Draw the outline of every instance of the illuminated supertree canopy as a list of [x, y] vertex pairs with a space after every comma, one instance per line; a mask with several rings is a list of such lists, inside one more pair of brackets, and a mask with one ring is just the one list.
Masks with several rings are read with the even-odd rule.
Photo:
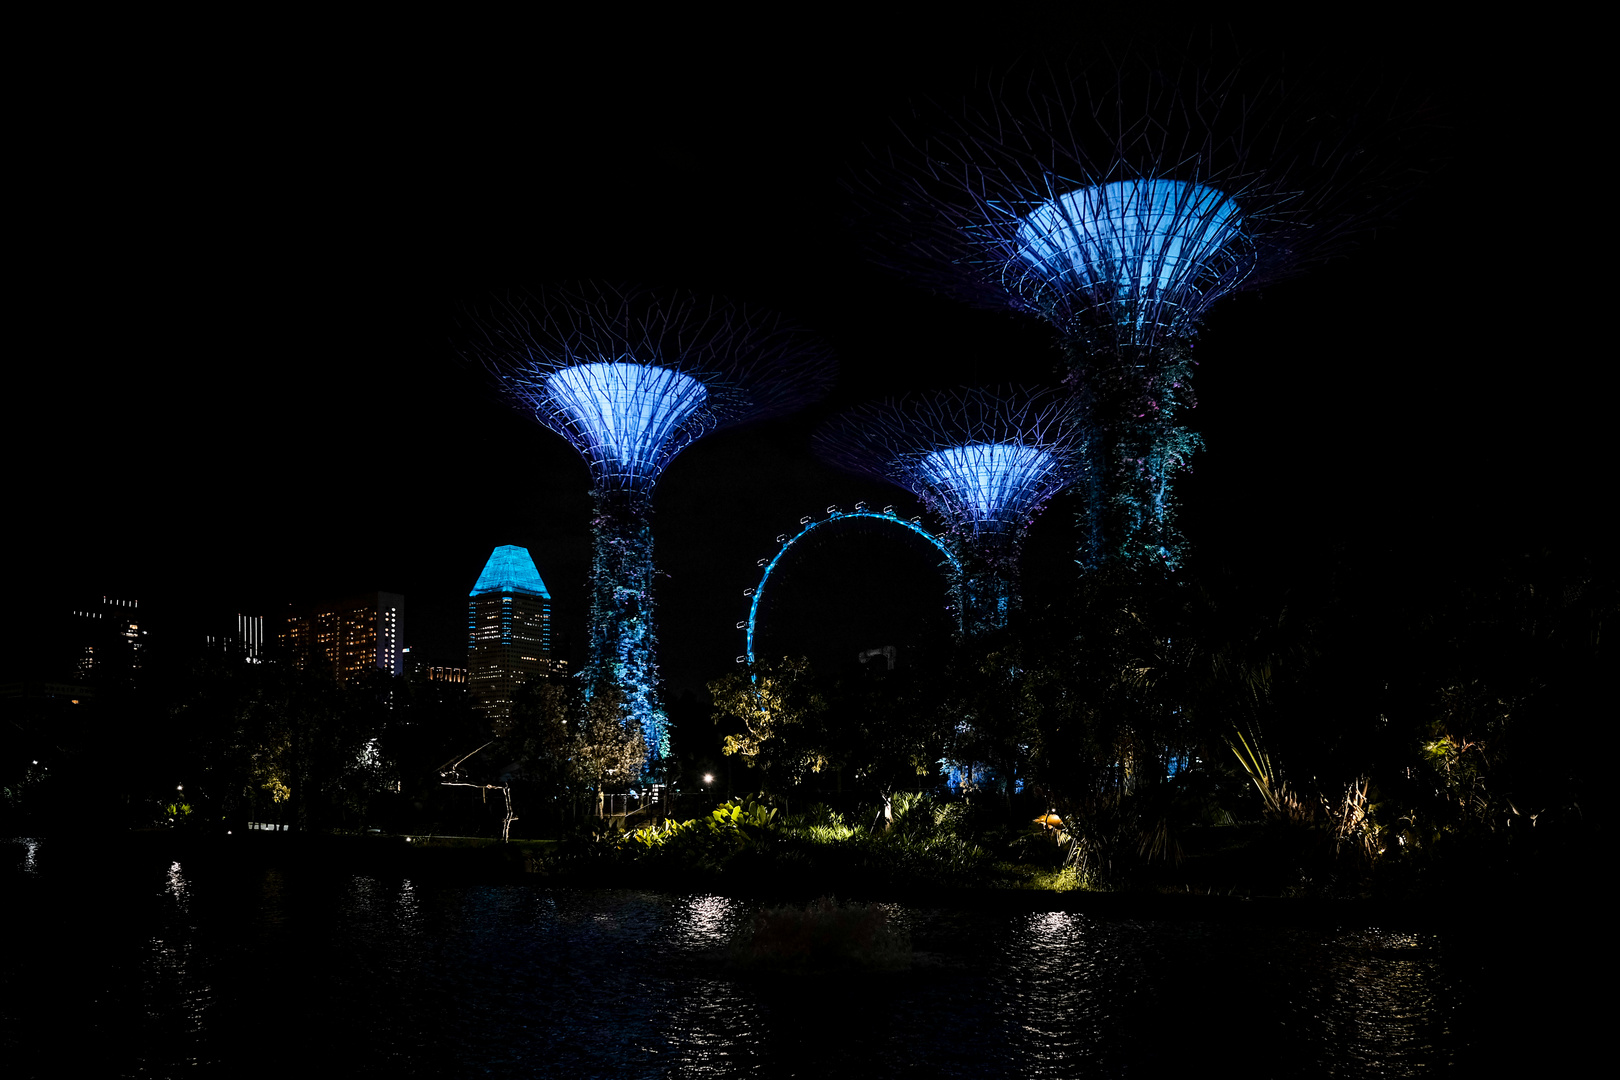
[[1269, 282], [1341, 251], [1391, 198], [1405, 190], [1386, 144], [1415, 127], [1387, 95], [1373, 93], [1338, 110], [1289, 78], [1255, 79], [1240, 67], [1188, 64], [1179, 70], [1147, 62], [1085, 70], [1045, 70], [1007, 78], [969, 103], [954, 107], [922, 106], [902, 124], [905, 136], [857, 187], [866, 212], [862, 226], [883, 260], [931, 287], [974, 303], [1034, 315], [1057, 330], [1068, 382], [1089, 431], [1082, 517], [1082, 563], [1177, 564], [1181, 545], [1168, 484], [1199, 444], [1178, 414], [1193, 404], [1191, 343], [1210, 307], [1224, 295]]
[[1077, 477], [1081, 448], [1080, 429], [1070, 402], [1054, 390], [969, 390], [867, 405], [841, 415], [816, 434], [815, 445], [820, 455], [846, 469], [884, 479], [910, 490], [943, 520], [958, 561], [958, 590], [965, 632], [975, 634], [1005, 625], [1009, 612], [1019, 606], [1018, 559], [1027, 528], [1049, 499]]
[[831, 358], [821, 346], [777, 316], [691, 295], [585, 285], [503, 297], [475, 315], [472, 353], [490, 367], [508, 398], [575, 447], [589, 465], [594, 502], [588, 661], [582, 674], [591, 690], [611, 682], [621, 689], [649, 747], [648, 776], [655, 777], [669, 752], [668, 720], [659, 695], [653, 580], [652, 492], [660, 475], [682, 448], [720, 427], [782, 413], [825, 394], [834, 374]]

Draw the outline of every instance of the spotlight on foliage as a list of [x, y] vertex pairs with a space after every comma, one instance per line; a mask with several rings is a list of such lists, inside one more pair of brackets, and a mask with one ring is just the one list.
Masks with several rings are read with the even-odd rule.
[[492, 370], [507, 398], [571, 444], [589, 464], [594, 502], [588, 661], [582, 674], [592, 692], [606, 683], [618, 686], [646, 739], [650, 777], [669, 753], [667, 716], [659, 698], [653, 592], [652, 491], [672, 459], [693, 441], [721, 427], [783, 413], [825, 394], [834, 374], [831, 358], [819, 344], [775, 315], [692, 295], [586, 284], [504, 295], [473, 314], [470, 353]]
[[815, 445], [821, 455], [841, 467], [895, 483], [912, 492], [943, 520], [961, 567], [957, 588], [965, 631], [971, 635], [1005, 625], [1010, 611], [1019, 605], [1018, 560], [1026, 529], [1050, 498], [1076, 478], [1081, 447], [1080, 431], [1071, 405], [1055, 391], [1012, 388], [1008, 390], [967, 390], [868, 405], [841, 415], [816, 434]]
[[1178, 564], [1181, 544], [1167, 488], [1199, 443], [1178, 415], [1192, 404], [1190, 346], [1207, 311], [1223, 296], [1270, 282], [1338, 253], [1406, 187], [1388, 145], [1416, 128], [1390, 95], [1371, 92], [1334, 109], [1315, 88], [1209, 61], [1181, 65], [1143, 60], [1081, 69], [1041, 69], [1008, 76], [961, 105], [921, 105], [901, 125], [903, 136], [855, 186], [864, 211], [863, 229], [882, 260], [930, 287], [978, 305], [1029, 314], [1052, 325], [1063, 347], [1069, 385], [1090, 431], [1081, 563]]

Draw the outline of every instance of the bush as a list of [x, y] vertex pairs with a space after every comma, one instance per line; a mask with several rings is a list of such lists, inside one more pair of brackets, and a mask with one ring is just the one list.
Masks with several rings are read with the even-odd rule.
[[786, 835], [815, 844], [830, 844], [850, 839], [857, 831], [845, 821], [843, 815], [821, 803], [817, 803], [801, 814], [784, 819], [783, 830]]
[[730, 800], [706, 816], [682, 822], [671, 820], [645, 826], [625, 834], [617, 843], [617, 855], [631, 861], [653, 858], [685, 864], [689, 867], [714, 869], [739, 850], [757, 843], [773, 828], [777, 811], [751, 800]]

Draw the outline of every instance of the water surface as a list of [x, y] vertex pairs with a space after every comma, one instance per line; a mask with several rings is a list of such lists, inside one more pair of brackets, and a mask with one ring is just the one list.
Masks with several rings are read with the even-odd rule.
[[917, 957], [910, 971], [857, 978], [741, 978], [724, 964], [723, 948], [758, 906], [727, 897], [620, 890], [560, 890], [529, 883], [471, 884], [300, 868], [231, 867], [179, 859], [113, 875], [56, 874], [31, 841], [6, 877], [18, 934], [3, 970], [4, 1050], [38, 1075], [66, 1067], [107, 1075], [283, 1074], [317, 1068], [334, 1075], [644, 1077], [765, 1076], [1149, 1076], [1237, 1067], [1250, 1076], [1413, 1076], [1454, 1066], [1480, 1036], [1457, 1016], [1479, 992], [1472, 967], [1451, 959], [1445, 935], [1356, 927], [1302, 929], [1191, 921], [1105, 920], [1071, 912], [991, 912], [896, 906], [892, 916], [910, 932]]

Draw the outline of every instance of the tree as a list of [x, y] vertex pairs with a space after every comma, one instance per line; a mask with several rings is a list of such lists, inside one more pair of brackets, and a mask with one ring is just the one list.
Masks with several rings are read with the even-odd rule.
[[769, 779], [797, 785], [807, 773], [818, 773], [832, 764], [825, 723], [828, 711], [825, 697], [815, 685], [808, 659], [802, 657], [770, 662], [759, 662], [707, 685], [713, 699], [713, 721], [730, 720], [741, 725], [742, 731], [723, 738], [722, 754], [741, 756], [749, 767], [761, 769], [763, 783]]
[[570, 751], [570, 773], [576, 784], [586, 791], [602, 791], [606, 785], [617, 784], [628, 785], [636, 781], [647, 756], [645, 741], [639, 725], [633, 722], [625, 696], [614, 685], [606, 684], [589, 698], [578, 711], [571, 726]]
[[393, 769], [383, 749], [383, 737], [394, 715], [388, 704], [400, 687], [382, 671], [352, 687], [342, 688], [320, 673], [300, 672], [286, 664], [252, 664], [237, 655], [214, 652], [170, 672], [169, 685], [149, 688], [164, 723], [153, 726], [147, 797], [157, 803], [189, 804], [191, 821], [214, 824], [241, 817], [284, 821], [301, 829], [357, 826], [369, 820], [377, 794], [395, 786]]

